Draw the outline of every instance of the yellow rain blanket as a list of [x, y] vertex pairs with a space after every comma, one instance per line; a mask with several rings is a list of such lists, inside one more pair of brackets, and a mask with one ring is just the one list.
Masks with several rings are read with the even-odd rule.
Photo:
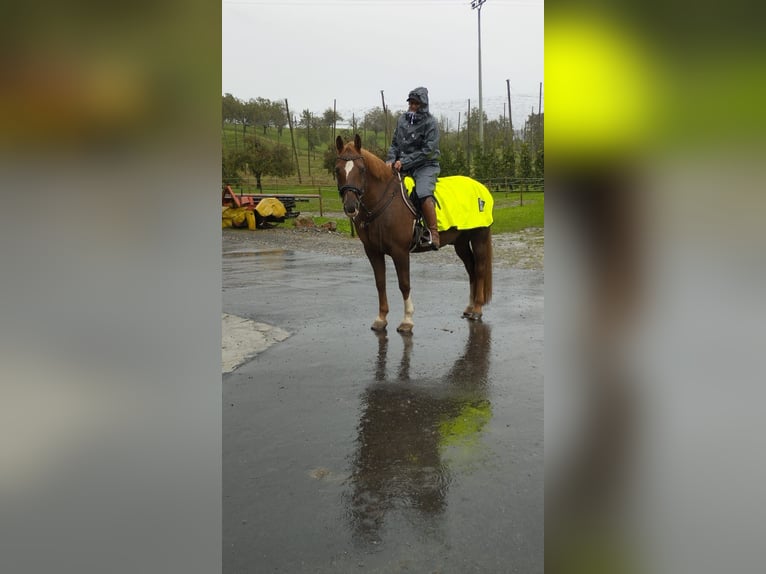
[[[494, 200], [490, 192], [482, 183], [465, 176], [449, 176], [438, 178], [434, 194], [438, 204], [436, 210], [438, 230], [443, 231], [451, 228], [466, 229], [489, 226], [493, 221], [492, 213]], [[411, 177], [405, 176], [404, 181], [405, 188], [411, 193], [415, 181]]]
[[255, 209], [263, 218], [270, 216], [277, 218], [283, 218], [286, 214], [286, 209], [283, 203], [276, 198], [263, 198], [257, 205]]

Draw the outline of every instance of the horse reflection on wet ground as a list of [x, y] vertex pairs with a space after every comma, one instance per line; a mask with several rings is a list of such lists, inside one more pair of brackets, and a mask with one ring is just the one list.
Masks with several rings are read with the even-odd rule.
[[[374, 366], [374, 381], [364, 392], [355, 450], [351, 457], [351, 471], [344, 498], [345, 510], [355, 539], [359, 542], [377, 544], [385, 534], [386, 523], [402, 520], [420, 525], [419, 530], [437, 532], [448, 503], [448, 490], [456, 472], [443, 454], [458, 434], [478, 434], [489, 417], [490, 408], [487, 392], [491, 344], [489, 324], [471, 321], [464, 350], [444, 376], [430, 379], [411, 378], [410, 373], [413, 337], [402, 336], [403, 347], [401, 359], [392, 377], [388, 377], [389, 339], [385, 332], [377, 333], [378, 351]], [[456, 420], [468, 416], [480, 412], [480, 424], [455, 424]]]

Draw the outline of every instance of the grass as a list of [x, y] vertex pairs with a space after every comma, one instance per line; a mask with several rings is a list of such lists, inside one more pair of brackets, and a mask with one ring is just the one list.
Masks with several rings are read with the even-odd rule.
[[523, 194], [502, 192], [494, 195], [495, 200], [492, 230], [494, 234], [516, 232], [529, 228], [544, 228], [544, 193], [538, 192], [528, 192]]

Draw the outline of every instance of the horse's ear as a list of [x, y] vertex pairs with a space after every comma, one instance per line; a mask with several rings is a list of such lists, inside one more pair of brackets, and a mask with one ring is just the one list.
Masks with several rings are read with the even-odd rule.
[[362, 142], [360, 137], [359, 134], [355, 134], [354, 140], [354, 144], [357, 152], [360, 152], [362, 148]]
[[336, 139], [336, 147], [339, 153], [343, 150], [344, 144], [342, 137], [339, 134]]

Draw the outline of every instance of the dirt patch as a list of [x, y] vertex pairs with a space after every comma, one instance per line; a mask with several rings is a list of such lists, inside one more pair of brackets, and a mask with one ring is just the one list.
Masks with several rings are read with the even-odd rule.
[[[305, 228], [297, 229], [282, 227], [275, 227], [270, 229], [252, 231], [244, 229], [222, 229], [226, 247], [249, 249], [280, 249], [309, 252], [315, 252], [344, 257], [365, 257], [360, 239], [335, 232], [314, 228]], [[542, 269], [544, 256], [544, 232], [542, 228], [531, 228], [518, 233], [493, 234], [494, 263], [497, 268]], [[412, 255], [420, 261], [442, 265], [463, 265], [450, 245], [438, 251]]]

